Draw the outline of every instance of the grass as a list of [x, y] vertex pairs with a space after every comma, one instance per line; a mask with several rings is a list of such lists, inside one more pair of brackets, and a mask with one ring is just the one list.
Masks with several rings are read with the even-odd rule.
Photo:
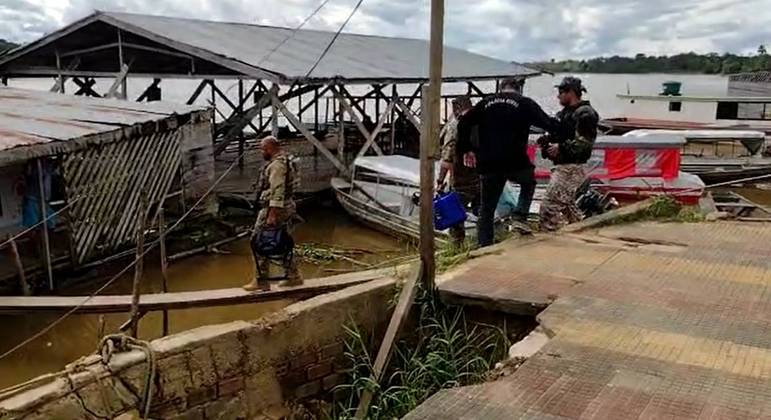
[[349, 381], [337, 388], [335, 394], [338, 398], [332, 408], [326, 411], [324, 417], [331, 419], [352, 419], [363, 391], [368, 390], [374, 393], [368, 417], [373, 420], [400, 418], [438, 391], [442, 389], [485, 382], [486, 375], [497, 362], [505, 358], [510, 344], [505, 330], [494, 326], [470, 322], [461, 308], [443, 305], [432, 293], [421, 290], [415, 304], [420, 314], [412, 335], [400, 341], [395, 347], [391, 362], [380, 384], [371, 380], [374, 358], [368, 349], [375, 348], [364, 333], [351, 323], [346, 328], [346, 357], [351, 367], [347, 373]]
[[691, 223], [696, 223], [704, 221], [704, 217], [697, 206], [684, 206], [673, 197], [668, 195], [661, 195], [653, 198], [651, 205], [641, 212], [615, 219], [611, 224], [622, 224], [640, 221], [655, 221], [668, 222]]

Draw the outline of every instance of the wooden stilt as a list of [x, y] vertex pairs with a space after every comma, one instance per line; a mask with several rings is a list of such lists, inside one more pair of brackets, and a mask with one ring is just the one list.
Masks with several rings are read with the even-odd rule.
[[[168, 264], [165, 235], [165, 213], [163, 208], [161, 208], [159, 214], [159, 245], [161, 257], [162, 290], [163, 294], [168, 292]], [[162, 328], [163, 336], [167, 336], [169, 332], [169, 326], [168, 311], [163, 309], [163, 321]]]
[[[243, 172], [244, 164], [244, 154], [245, 140], [243, 130], [240, 131], [238, 142], [238, 162], [239, 170]], [[239, 78], [238, 85], [238, 107], [236, 111], [239, 115], [242, 115], [244, 110], [243, 104], [244, 98], [244, 89], [243, 80]]]
[[[395, 154], [395, 130], [396, 132], [395, 120], [396, 114], [393, 106], [390, 115], [391, 121], [390, 144], [391, 148], [390, 149], [390, 154]], [[397, 85], [393, 83], [392, 88], [392, 103], [396, 103], [398, 96]]]
[[338, 135], [337, 154], [338, 158], [342, 161], [345, 166], [349, 166], [347, 160], [345, 153], [346, 146], [345, 133], [345, 124], [344, 111], [340, 101], [335, 97], [336, 110], [337, 114], [335, 114], [338, 118]]
[[[271, 135], [277, 138], [279, 129], [278, 119], [279, 113], [277, 106], [274, 101], [272, 108], [271, 123]], [[274, 83], [272, 87], [272, 91], [279, 92], [279, 86]]]
[[9, 248], [13, 259], [19, 276], [19, 282], [20, 288], [24, 296], [31, 296], [31, 289], [27, 281], [22, 261], [20, 257], [18, 249], [15, 240], [12, 239], [12, 235], [9, 235]]
[[133, 283], [131, 309], [129, 321], [129, 325], [130, 335], [136, 339], [138, 336], [138, 328], [140, 317], [139, 309], [140, 291], [140, 283], [143, 273], [144, 240], [146, 227], [147, 200], [146, 194], [143, 190], [142, 197], [142, 201], [143, 205], [137, 218], [135, 269]]
[[55, 286], [53, 281], [52, 266], [50, 246], [50, 241], [48, 229], [47, 210], [46, 205], [47, 201], [45, 196], [43, 172], [43, 166], [40, 158], [36, 160], [37, 169], [39, 194], [41, 217], [41, 226], [44, 250], [45, 265], [48, 278], [49, 290], [53, 291]]

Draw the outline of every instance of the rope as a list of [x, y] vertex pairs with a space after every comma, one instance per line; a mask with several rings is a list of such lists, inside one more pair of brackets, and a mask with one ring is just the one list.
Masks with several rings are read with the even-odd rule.
[[10, 237], [5, 241], [0, 244], [0, 248], [2, 248], [10, 243], [15, 240], [21, 237], [34, 230], [58, 215], [81, 199], [85, 197], [85, 195], [81, 195], [73, 200], [57, 211], [49, 215], [44, 219], [19, 233]]
[[[155, 380], [157, 373], [157, 358], [149, 342], [133, 338], [124, 334], [112, 334], [102, 338], [95, 353], [101, 356], [101, 363], [109, 369], [109, 363], [113, 355], [118, 353], [139, 350], [145, 353], [147, 367], [142, 394], [139, 398], [138, 407], [143, 419], [149, 419], [149, 412], [152, 406], [152, 400], [154, 392]], [[80, 372], [88, 365], [85, 361], [89, 358], [84, 356], [63, 370], [58, 372], [45, 375], [0, 391], [0, 399], [5, 399], [29, 390], [44, 382], [48, 383], [56, 379]], [[117, 392], [118, 388], [112, 387]], [[106, 401], [104, 394], [102, 399]], [[110, 406], [105, 403], [105, 407]]]
[[151, 347], [149, 342], [133, 338], [124, 334], [113, 334], [103, 337], [100, 343], [98, 351], [102, 358], [102, 363], [108, 365], [111, 358], [115, 353], [126, 352], [136, 350], [142, 350], [145, 354], [147, 365], [144, 388], [138, 406], [143, 419], [149, 419], [149, 414], [152, 402], [157, 366], [155, 354]]
[[309, 71], [306, 73], [305, 78], [308, 78], [329, 51], [343, 30], [349, 22], [359, 8], [363, 2], [363, 0], [359, 0], [347, 18], [340, 27], [335, 34]]

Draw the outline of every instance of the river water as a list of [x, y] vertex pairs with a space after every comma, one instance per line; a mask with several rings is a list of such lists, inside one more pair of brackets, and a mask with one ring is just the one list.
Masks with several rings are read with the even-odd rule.
[[[62, 369], [66, 364], [94, 351], [97, 345], [101, 323], [99, 315], [74, 315], [67, 318], [52, 330], [0, 362], [0, 389], [42, 374]], [[317, 207], [301, 214], [308, 220], [296, 229], [295, 238], [298, 243], [313, 243], [341, 248], [365, 249], [371, 252], [351, 256], [364, 264], [381, 263], [406, 254], [409, 246], [393, 238], [368, 229], [354, 222], [341, 209]], [[177, 261], [169, 265], [169, 292], [238, 287], [247, 282], [254, 275], [248, 242], [242, 240], [220, 248], [229, 254], [205, 254]], [[169, 311], [170, 333], [178, 332], [204, 325], [240, 320], [252, 320], [288, 305], [289, 301]], [[31, 314], [20, 316], [0, 316], [0, 354], [39, 331], [56, 319], [58, 315]], [[339, 261], [321, 265], [302, 262], [299, 269], [305, 278], [326, 276], [346, 270], [358, 270], [364, 267], [352, 263]], [[154, 312], [146, 315], [140, 322], [140, 339], [152, 339], [162, 336], [162, 314]], [[157, 292], [161, 290], [161, 275], [158, 260], [145, 262], [142, 292]], [[129, 272], [102, 294], [131, 294], [132, 276]], [[128, 313], [104, 315], [104, 332], [111, 333], [127, 320]], [[93, 282], [68, 290], [68, 294], [88, 294], [97, 287]]]
[[[95, 351], [100, 329], [100, 315], [75, 315], [69, 317], [49, 332], [9, 357], [0, 361], [0, 388], [17, 383], [41, 374], [58, 370], [79, 357]], [[337, 246], [368, 249], [375, 253], [358, 256], [362, 261], [373, 263], [384, 261], [407, 253], [405, 244], [356, 224], [340, 210], [316, 207], [302, 214], [308, 221], [297, 229], [296, 238], [298, 243], [312, 242]], [[237, 287], [249, 280], [254, 272], [247, 241], [239, 241], [223, 248], [231, 253], [224, 255], [201, 255], [176, 262], [169, 267], [169, 291], [182, 291]], [[682, 81], [684, 94], [713, 95], [725, 94], [727, 82], [725, 77], [715, 76], [654, 74], [650, 75], [611, 75], [593, 74], [581, 76], [589, 90], [588, 97], [603, 116], [618, 116], [620, 104], [615, 95], [624, 92], [656, 94], [659, 90], [662, 82], [673, 79]], [[242, 319], [249, 320], [287, 305], [288, 301], [225, 307], [170, 311], [170, 329], [172, 333], [204, 325]], [[0, 354], [39, 331], [55, 319], [55, 315], [34, 314], [22, 316], [0, 316]], [[534, 98], [550, 112], [555, 112], [558, 107], [553, 86], [563, 75], [537, 77], [528, 81], [525, 93]], [[163, 81], [165, 100], [184, 102], [195, 86], [191, 81]], [[161, 313], [150, 313], [142, 320], [140, 326], [140, 338], [149, 339], [161, 336]], [[301, 271], [306, 278], [332, 274], [329, 270], [360, 268], [347, 263], [335, 263], [324, 266], [301, 264]], [[159, 291], [161, 279], [158, 263], [147, 261], [143, 288], [145, 292]], [[127, 314], [104, 315], [105, 332], [110, 333], [127, 320]], [[130, 293], [132, 276], [128, 273], [104, 294]], [[50, 81], [11, 81], [10, 86], [43, 89], [50, 87]], [[82, 286], [68, 292], [75, 294], [87, 294], [95, 288], [93, 282], [88, 286]], [[135, 83], [129, 85], [132, 98], [142, 92], [142, 85]], [[228, 92], [234, 94], [235, 88]]]

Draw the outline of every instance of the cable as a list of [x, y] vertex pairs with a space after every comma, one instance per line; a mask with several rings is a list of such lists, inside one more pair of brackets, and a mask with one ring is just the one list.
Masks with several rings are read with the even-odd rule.
[[[159, 239], [152, 242], [142, 254], [109, 280], [102, 286], [70, 310], [37, 333], [0, 355], [0, 360], [4, 359], [33, 341], [46, 334], [68, 317], [78, 311], [84, 305], [116, 281], [120, 277], [136, 264], [140, 257], [142, 258], [159, 244]], [[190, 209], [167, 230], [167, 234], [174, 230], [187, 217], [192, 213], [230, 172], [235, 167], [239, 160], [248, 150], [245, 149], [205, 193]]]
[[296, 35], [297, 32], [313, 17], [330, 1], [328, 0], [324, 0], [320, 5], [295, 28], [292, 31], [283, 41], [269, 51], [257, 64], [258, 67], [261, 64], [266, 60], [274, 53]]
[[350, 20], [362, 4], [363, 0], [359, 0], [347, 18], [332, 38], [327, 46], [310, 69], [305, 76], [307, 79], [310, 75], [316, 68], [331, 48], [339, 36]]

